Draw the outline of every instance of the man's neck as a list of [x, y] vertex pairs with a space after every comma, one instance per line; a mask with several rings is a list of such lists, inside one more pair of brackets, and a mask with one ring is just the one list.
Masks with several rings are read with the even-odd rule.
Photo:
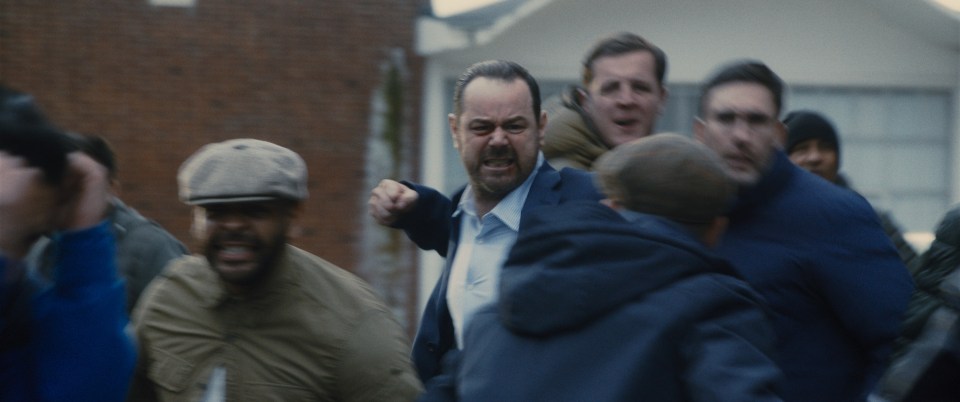
[[486, 197], [480, 195], [476, 193], [474, 195], [474, 205], [475, 211], [478, 217], [482, 218], [488, 213], [494, 209], [504, 197], [503, 196], [497, 197], [490, 196]]

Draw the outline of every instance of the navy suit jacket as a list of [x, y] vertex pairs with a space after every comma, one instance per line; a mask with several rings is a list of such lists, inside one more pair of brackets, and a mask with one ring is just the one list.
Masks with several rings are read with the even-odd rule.
[[[418, 201], [414, 210], [402, 217], [393, 226], [404, 230], [408, 237], [424, 250], [434, 250], [446, 258], [445, 266], [425, 308], [413, 346], [412, 359], [421, 379], [424, 383], [441, 372], [441, 362], [447, 351], [456, 348], [454, 330], [445, 295], [452, 262], [457, 248], [460, 220], [451, 218], [465, 189], [459, 189], [451, 199], [431, 188], [411, 183], [404, 183], [418, 192]], [[594, 184], [593, 174], [576, 169], [566, 168], [558, 172], [545, 162], [538, 171], [522, 209], [522, 213], [539, 206], [559, 205], [570, 201], [583, 200], [599, 200], [603, 198]]]

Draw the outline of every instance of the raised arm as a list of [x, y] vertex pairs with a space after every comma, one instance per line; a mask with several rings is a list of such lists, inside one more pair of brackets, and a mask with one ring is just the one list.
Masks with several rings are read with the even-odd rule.
[[368, 206], [370, 215], [382, 225], [403, 230], [420, 249], [437, 251], [441, 256], [446, 256], [451, 230], [452, 214], [455, 206], [450, 199], [432, 188], [407, 182], [399, 182], [391, 180], [382, 180], [378, 186], [372, 190]]

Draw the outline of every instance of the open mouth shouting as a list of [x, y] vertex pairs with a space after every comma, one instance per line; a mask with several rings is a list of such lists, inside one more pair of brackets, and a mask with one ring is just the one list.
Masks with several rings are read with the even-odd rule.
[[483, 170], [496, 174], [503, 174], [508, 172], [517, 165], [517, 160], [516, 155], [507, 148], [500, 147], [487, 151], [481, 160], [481, 165]]
[[640, 123], [640, 119], [630, 118], [625, 118], [621, 119], [617, 119], [613, 120], [614, 124], [622, 130], [625, 131], [631, 131], [635, 130], [639, 127]]
[[227, 281], [238, 280], [254, 274], [261, 262], [263, 246], [260, 241], [252, 236], [233, 234], [218, 236], [209, 246], [207, 254], [209, 260], [219, 274]]

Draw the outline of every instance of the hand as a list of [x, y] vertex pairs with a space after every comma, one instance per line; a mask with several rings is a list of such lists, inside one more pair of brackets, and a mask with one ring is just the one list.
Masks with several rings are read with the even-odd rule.
[[412, 189], [396, 181], [385, 179], [380, 182], [371, 192], [371, 196], [368, 202], [368, 209], [371, 216], [381, 225], [388, 226], [396, 222], [400, 217], [414, 208], [418, 199], [418, 193]]
[[38, 168], [28, 165], [24, 158], [0, 151], [0, 252], [13, 259], [20, 259], [27, 253], [31, 244], [41, 236], [54, 229], [56, 221], [56, 208], [59, 190], [45, 181], [42, 171]]
[[57, 227], [61, 230], [78, 230], [94, 226], [104, 219], [110, 204], [111, 196], [111, 185], [107, 169], [88, 156], [79, 152], [75, 152], [68, 155], [68, 173], [65, 179], [60, 206]]
[[28, 165], [24, 158], [0, 151], [0, 252], [14, 259], [20, 259], [28, 252], [32, 243], [42, 236], [54, 230], [76, 230], [94, 226], [104, 218], [110, 200], [108, 179], [106, 169], [87, 156], [76, 151], [68, 156], [68, 171], [63, 183], [59, 187], [46, 182], [41, 169]]

